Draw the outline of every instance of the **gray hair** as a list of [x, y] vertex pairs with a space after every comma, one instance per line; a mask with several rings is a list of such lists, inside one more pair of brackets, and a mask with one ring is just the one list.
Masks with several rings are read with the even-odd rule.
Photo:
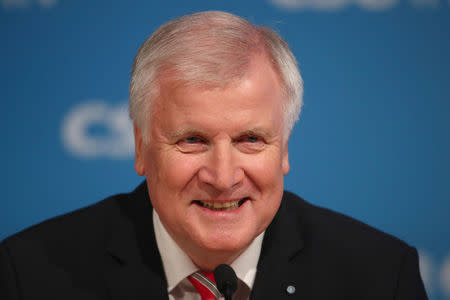
[[216, 11], [206, 11], [180, 17], [162, 25], [142, 44], [133, 62], [129, 91], [130, 97], [130, 117], [143, 132], [143, 139], [147, 138], [148, 119], [152, 112], [151, 104], [159, 94], [159, 81], [163, 75], [168, 75], [173, 80], [184, 85], [209, 88], [226, 87], [230, 82], [235, 81], [243, 77], [253, 56], [258, 53], [266, 55], [280, 79], [285, 100], [283, 104], [285, 139], [289, 136], [294, 124], [298, 120], [302, 105], [303, 84], [296, 60], [287, 43], [279, 34], [269, 28], [261, 26], [254, 26], [244, 19], [229, 13]]

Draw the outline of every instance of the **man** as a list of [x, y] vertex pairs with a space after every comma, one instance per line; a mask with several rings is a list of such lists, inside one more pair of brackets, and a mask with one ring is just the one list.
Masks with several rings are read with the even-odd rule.
[[[162, 26], [141, 46], [134, 61], [130, 89], [130, 115], [134, 123], [135, 147], [135, 168], [138, 174], [145, 175], [147, 181], [130, 194], [116, 195], [92, 206], [43, 223], [7, 239], [0, 247], [0, 299], [200, 299], [201, 283], [220, 264], [231, 264], [239, 279], [234, 299], [427, 299], [418, 270], [416, 250], [396, 239], [349, 218], [309, 204], [292, 194], [283, 191], [283, 176], [289, 172], [288, 138], [300, 111], [302, 100], [302, 82], [295, 59], [284, 40], [270, 29], [254, 26], [239, 17], [224, 12], [203, 12], [176, 19]], [[221, 297], [212, 285], [212, 292]]]

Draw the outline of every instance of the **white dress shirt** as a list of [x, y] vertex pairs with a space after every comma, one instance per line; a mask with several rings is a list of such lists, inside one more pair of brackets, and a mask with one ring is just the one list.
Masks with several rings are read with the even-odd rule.
[[[176, 243], [167, 232], [160, 220], [158, 215], [153, 208], [153, 224], [158, 248], [161, 255], [164, 270], [168, 285], [167, 288], [170, 300], [202, 300], [197, 291], [189, 281], [187, 277], [199, 270], [198, 268]], [[258, 235], [250, 245], [231, 265], [235, 272], [238, 278], [238, 288], [234, 295], [233, 299], [240, 300], [248, 299], [255, 279], [264, 233]]]

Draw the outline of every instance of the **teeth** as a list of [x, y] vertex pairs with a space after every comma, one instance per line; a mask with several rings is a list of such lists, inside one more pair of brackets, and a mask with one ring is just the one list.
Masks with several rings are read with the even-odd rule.
[[204, 207], [213, 210], [222, 211], [226, 211], [236, 209], [239, 207], [240, 203], [242, 204], [246, 198], [240, 200], [225, 202], [209, 202], [195, 201], [200, 204]]

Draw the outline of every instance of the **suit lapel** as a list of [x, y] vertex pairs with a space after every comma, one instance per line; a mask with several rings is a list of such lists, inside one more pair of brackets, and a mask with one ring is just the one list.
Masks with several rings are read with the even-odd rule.
[[[310, 286], [309, 282], [310, 278], [310, 268], [303, 252], [304, 243], [301, 219], [299, 218], [300, 212], [292, 210], [289, 206], [289, 201], [290, 195], [285, 192], [280, 207], [274, 219], [267, 229], [264, 238], [255, 281], [252, 291], [251, 299], [282, 299], [308, 295]], [[288, 292], [288, 286], [291, 293], [295, 289], [293, 294]]]
[[167, 285], [160, 256], [155, 239], [153, 227], [152, 210], [145, 183], [139, 187], [124, 201], [120, 201], [120, 213], [123, 217], [115, 223], [113, 232], [107, 248], [107, 258], [109, 262], [110, 269], [105, 272], [105, 280], [112, 299], [168, 299], [167, 289]]

